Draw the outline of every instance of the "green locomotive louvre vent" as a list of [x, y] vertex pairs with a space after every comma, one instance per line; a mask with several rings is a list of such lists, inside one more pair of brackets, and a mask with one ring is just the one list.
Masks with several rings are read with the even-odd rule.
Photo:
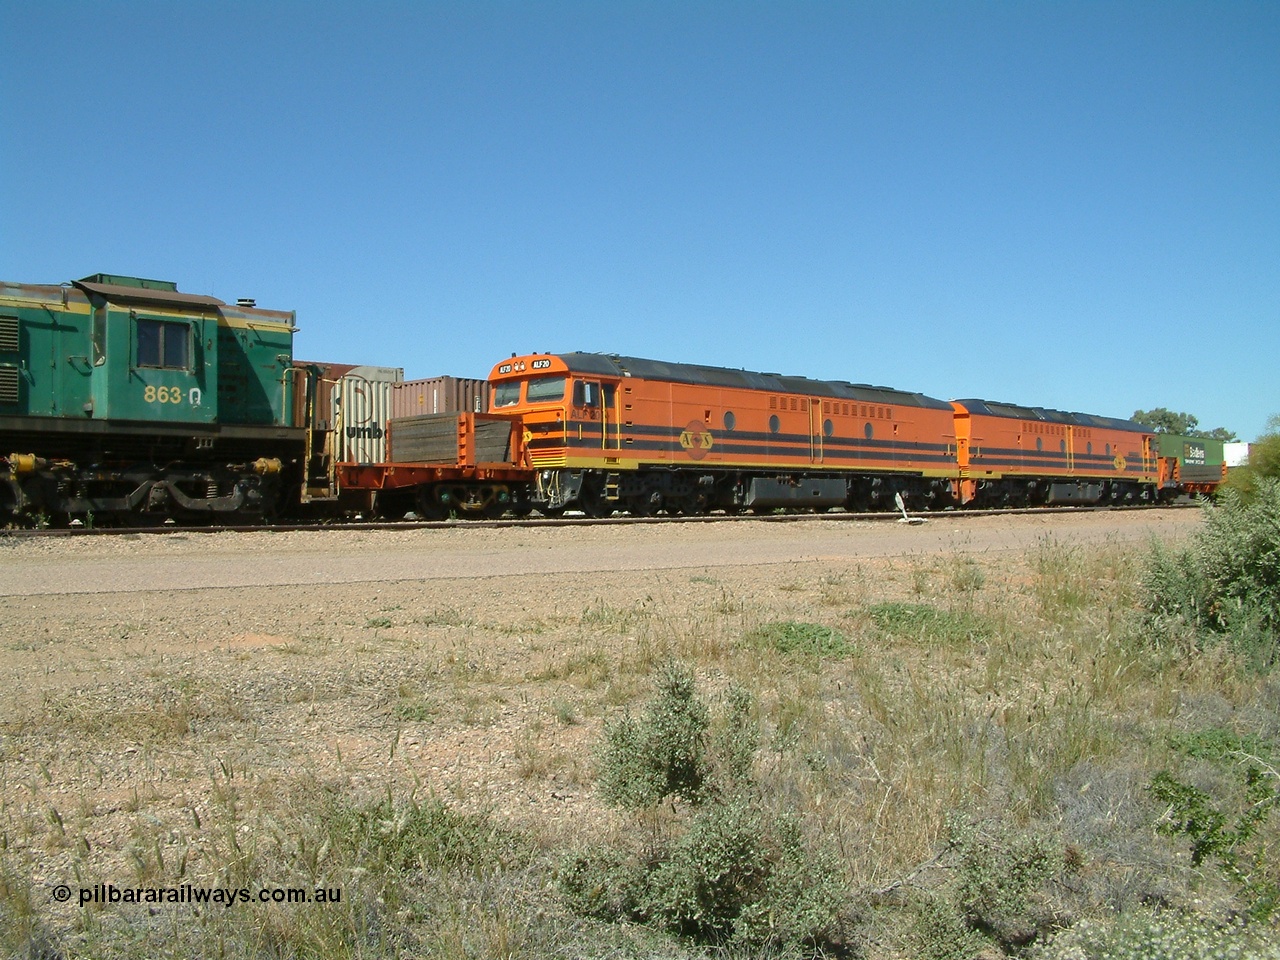
[[17, 353], [19, 349], [19, 322], [17, 317], [0, 316], [0, 353]]
[[19, 391], [20, 373], [18, 367], [10, 365], [0, 365], [0, 404], [17, 404], [19, 400]]

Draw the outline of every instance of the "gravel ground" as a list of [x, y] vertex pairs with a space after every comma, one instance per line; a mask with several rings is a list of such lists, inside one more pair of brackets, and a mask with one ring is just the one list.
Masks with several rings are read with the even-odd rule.
[[209, 794], [233, 778], [247, 809], [268, 809], [302, 780], [346, 793], [427, 792], [556, 834], [610, 817], [592, 795], [591, 752], [607, 712], [647, 696], [649, 666], [666, 655], [693, 657], [708, 644], [732, 645], [746, 627], [770, 618], [847, 616], [868, 596], [908, 590], [911, 566], [944, 570], [949, 556], [969, 556], [995, 576], [1016, 576], [1017, 558], [1047, 536], [1087, 550], [1090, 544], [1187, 536], [1201, 521], [1197, 510], [930, 519], [923, 525], [822, 520], [631, 526], [188, 534], [13, 540], [0, 537], [0, 682], [7, 692], [0, 707], [0, 830], [37, 885], [69, 882], [70, 875], [124, 880], [152, 847], [190, 849], [192, 876], [199, 876], [203, 825], [216, 820]]

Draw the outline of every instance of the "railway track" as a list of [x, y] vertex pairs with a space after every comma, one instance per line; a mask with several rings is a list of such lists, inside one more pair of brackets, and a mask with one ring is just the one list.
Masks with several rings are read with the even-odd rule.
[[79, 525], [56, 528], [30, 529], [18, 528], [0, 531], [0, 538], [27, 539], [58, 537], [81, 537], [156, 534], [235, 532], [310, 532], [344, 530], [486, 529], [556, 527], [573, 527], [750, 522], [785, 523], [891, 522], [916, 524], [944, 518], [950, 520], [996, 516], [1081, 514], [1089, 513], [1176, 510], [1198, 507], [1200, 503], [1187, 501], [1160, 505], [1032, 507], [1001, 509], [956, 509], [905, 515], [882, 511], [861, 513], [838, 511], [824, 513], [804, 512], [761, 514], [713, 514], [636, 517], [624, 515], [601, 518], [573, 515], [495, 519], [473, 519], [377, 521], [352, 520], [347, 522], [279, 523], [244, 525], [183, 525], [172, 523], [132, 526], [94, 527]]

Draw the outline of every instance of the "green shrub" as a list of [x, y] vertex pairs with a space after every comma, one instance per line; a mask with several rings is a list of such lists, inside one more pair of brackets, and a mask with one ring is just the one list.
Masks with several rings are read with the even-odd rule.
[[698, 808], [686, 821], [673, 823], [673, 837], [661, 841], [651, 835], [647, 848], [633, 840], [617, 848], [596, 845], [570, 856], [561, 866], [556, 880], [567, 905], [579, 914], [595, 918], [645, 922], [700, 943], [748, 947], [793, 947], [818, 940], [833, 927], [843, 898], [843, 883], [834, 855], [807, 847], [799, 823], [787, 815], [765, 814], [750, 778], [759, 735], [752, 727], [753, 700], [745, 690], [732, 686], [726, 694], [726, 709], [715, 736], [711, 736], [711, 711], [696, 695], [692, 674], [680, 665], [668, 664], [658, 676], [658, 693], [639, 720], [628, 715], [606, 727], [600, 767], [600, 789], [607, 802], [637, 811], [653, 808], [670, 797], [680, 797]]
[[559, 889], [569, 908], [583, 916], [608, 921], [644, 919], [641, 904], [645, 901], [647, 876], [645, 866], [640, 858], [626, 851], [597, 844], [568, 856], [561, 864], [557, 877]]
[[696, 698], [693, 672], [671, 662], [661, 672], [658, 679], [658, 694], [639, 721], [629, 715], [606, 725], [605, 740], [600, 756], [599, 789], [606, 802], [630, 809], [651, 807], [674, 795], [694, 804], [702, 802], [709, 768], [706, 752], [710, 715], [706, 705]]
[[766, 816], [759, 806], [743, 796], [725, 802], [708, 804], [699, 810], [683, 833], [651, 859], [599, 845], [570, 857], [561, 868], [558, 883], [568, 905], [579, 913], [599, 919], [627, 919], [651, 923], [695, 942], [745, 947], [794, 946], [819, 939], [833, 928], [843, 897], [843, 884], [836, 859], [829, 851], [808, 849], [797, 821], [787, 816]]
[[445, 868], [481, 873], [527, 862], [532, 854], [532, 844], [514, 832], [494, 825], [485, 817], [455, 812], [435, 798], [422, 803], [413, 802], [397, 805], [388, 798], [375, 803], [358, 806], [339, 804], [327, 815], [330, 856], [339, 861], [393, 875], [412, 869]]
[[919, 960], [973, 960], [987, 943], [968, 923], [948, 898], [930, 895], [919, 904], [909, 935], [914, 955]]
[[1045, 892], [1047, 882], [1062, 877], [1066, 864], [1062, 843], [1041, 835], [1001, 828], [991, 832], [982, 831], [966, 819], [954, 819], [951, 825], [951, 841], [959, 856], [955, 900], [957, 908], [973, 929], [987, 934], [1006, 947], [1025, 945], [1050, 928], [1054, 921]]
[[1157, 831], [1165, 836], [1185, 838], [1191, 842], [1191, 863], [1197, 867], [1207, 860], [1214, 862], [1244, 902], [1246, 915], [1256, 920], [1268, 920], [1280, 906], [1280, 868], [1263, 829], [1271, 813], [1280, 803], [1280, 792], [1271, 776], [1251, 763], [1242, 768], [1239, 801], [1216, 799], [1197, 787], [1176, 779], [1166, 771], [1157, 774], [1148, 787], [1154, 799], [1167, 808], [1157, 824]]
[[992, 628], [985, 619], [971, 612], [942, 610], [928, 604], [895, 602], [887, 602], [868, 607], [867, 614], [884, 633], [901, 638], [947, 645], [986, 639], [992, 635]]
[[808, 851], [798, 825], [790, 817], [766, 817], [757, 806], [739, 798], [702, 809], [650, 876], [642, 913], [673, 931], [701, 942], [725, 942], [745, 945], [792, 944], [817, 937], [833, 922], [841, 897], [839, 875], [831, 855]]
[[853, 651], [852, 645], [846, 637], [838, 631], [819, 624], [791, 621], [766, 623], [748, 632], [745, 641], [752, 646], [770, 648], [784, 654], [795, 654], [820, 659], [839, 659], [850, 655]]

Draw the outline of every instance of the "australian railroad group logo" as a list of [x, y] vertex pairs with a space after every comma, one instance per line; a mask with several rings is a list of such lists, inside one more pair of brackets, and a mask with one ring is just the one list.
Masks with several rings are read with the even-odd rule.
[[713, 447], [713, 436], [702, 421], [692, 421], [680, 432], [679, 441], [682, 448], [687, 451], [690, 457], [695, 460], [702, 460]]

